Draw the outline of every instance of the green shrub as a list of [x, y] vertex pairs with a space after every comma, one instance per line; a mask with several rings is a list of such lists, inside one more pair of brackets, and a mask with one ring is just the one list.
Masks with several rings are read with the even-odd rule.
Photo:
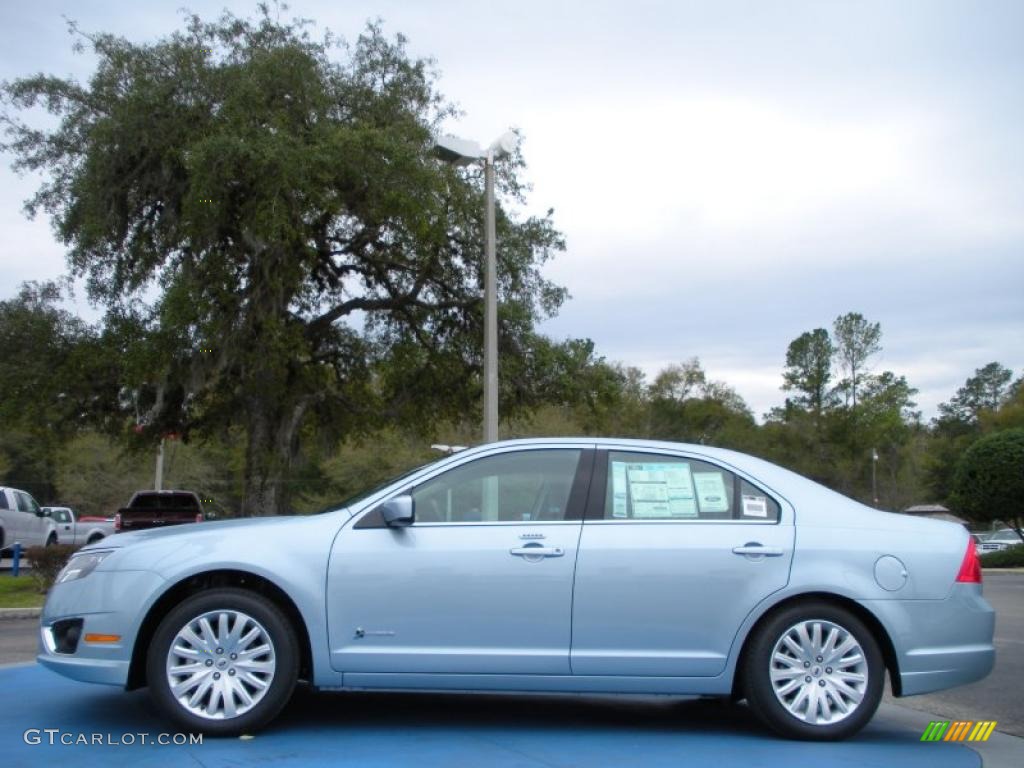
[[73, 546], [56, 544], [48, 546], [40, 546], [28, 547], [25, 551], [25, 556], [31, 567], [31, 576], [36, 583], [40, 592], [46, 592], [53, 584], [61, 570], [77, 548]]
[[983, 568], [999, 568], [1024, 567], [1024, 545], [1018, 545], [1004, 550], [987, 553], [979, 557]]

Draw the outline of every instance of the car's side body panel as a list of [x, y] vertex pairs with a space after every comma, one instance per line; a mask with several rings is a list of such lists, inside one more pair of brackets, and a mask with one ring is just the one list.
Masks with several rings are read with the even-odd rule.
[[[433, 464], [347, 509], [310, 517], [221, 522], [120, 535], [93, 548], [117, 547], [87, 580], [55, 586], [42, 613], [43, 628], [66, 616], [85, 616], [87, 630], [124, 635], [124, 642], [103, 650], [85, 644], [74, 658], [57, 659], [43, 646], [39, 660], [75, 678], [123, 684], [141, 621], [163, 593], [192, 576], [217, 569], [253, 573], [275, 584], [295, 604], [310, 640], [314, 684], [327, 688], [414, 688], [448, 690], [517, 690], [697, 694], [729, 694], [744, 641], [760, 619], [780, 603], [812, 593], [852, 600], [877, 619], [893, 643], [904, 693], [921, 693], [981, 678], [991, 669], [993, 614], [976, 586], [954, 583], [969, 538], [961, 526], [871, 510], [774, 465], [729, 451], [661, 442], [539, 440], [486, 445]], [[639, 523], [626, 526], [596, 520], [518, 524], [415, 525], [406, 531], [355, 528], [361, 518], [385, 500], [460, 465], [502, 452], [551, 446], [673, 452], [700, 457], [754, 481], [778, 499], [783, 511], [778, 524], [692, 523]], [[537, 563], [509, 557], [510, 549], [539, 534], [564, 554]], [[731, 552], [749, 540], [780, 548], [785, 555], [758, 562]]]
[[[346, 529], [332, 552], [327, 589], [332, 668], [343, 672], [480, 673], [569, 675], [573, 570], [582, 521], [558, 523], [416, 525], [406, 528]], [[509, 553], [529, 542], [542, 542], [545, 548], [558, 548], [562, 554], [533, 561]]]

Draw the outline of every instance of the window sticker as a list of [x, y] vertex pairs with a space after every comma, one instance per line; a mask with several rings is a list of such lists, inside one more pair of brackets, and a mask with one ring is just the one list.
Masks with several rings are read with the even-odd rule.
[[612, 462], [613, 488], [613, 517], [622, 518], [628, 516], [627, 497], [632, 506], [632, 517], [637, 518], [680, 518], [697, 516], [697, 506], [689, 464], [683, 463], [634, 463]]
[[612, 514], [614, 518], [625, 518], [628, 516], [627, 503], [626, 465], [620, 462], [612, 462], [613, 489], [613, 509]]
[[692, 474], [696, 488], [699, 505], [701, 512], [729, 512], [729, 504], [724, 481], [723, 473], [717, 472], [696, 472]]
[[768, 518], [768, 506], [766, 496], [742, 495], [742, 510], [744, 516], [764, 518]]

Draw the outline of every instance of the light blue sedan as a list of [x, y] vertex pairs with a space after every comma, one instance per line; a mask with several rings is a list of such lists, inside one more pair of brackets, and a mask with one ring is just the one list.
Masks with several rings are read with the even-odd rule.
[[215, 734], [251, 732], [276, 717], [301, 679], [320, 689], [631, 693], [744, 698], [768, 725], [787, 737], [834, 740], [855, 734], [875, 713], [888, 669], [896, 696], [921, 694], [982, 679], [994, 666], [994, 612], [982, 597], [981, 573], [974, 546], [963, 526], [873, 510], [768, 462], [726, 450], [682, 444], [602, 439], [541, 439], [490, 444], [455, 454], [316, 516], [228, 521], [118, 535], [80, 551], [61, 573], [42, 612], [39, 662], [71, 678], [134, 688], [147, 685], [164, 712], [185, 729]]

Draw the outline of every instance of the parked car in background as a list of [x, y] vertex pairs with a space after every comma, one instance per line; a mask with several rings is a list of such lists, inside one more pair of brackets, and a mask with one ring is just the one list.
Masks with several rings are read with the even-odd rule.
[[55, 543], [56, 537], [53, 521], [47, 517], [32, 495], [22, 490], [6, 487], [0, 487], [0, 552], [9, 551], [16, 542], [20, 542], [22, 547], [39, 546]]
[[94, 543], [114, 533], [114, 517], [107, 518], [96, 516], [79, 516], [71, 507], [43, 507], [44, 512], [53, 522], [58, 544], [77, 546]]
[[994, 612], [982, 595], [982, 573], [973, 543], [963, 525], [884, 512], [864, 506], [780, 467], [734, 451], [664, 442], [574, 438], [497, 442], [458, 452], [315, 515], [235, 520], [121, 534], [78, 551], [50, 591], [41, 616], [40, 663], [73, 679], [135, 688], [148, 685], [159, 708], [185, 729], [220, 735], [252, 732], [280, 713], [300, 679], [322, 688], [696, 695], [744, 698], [767, 724], [788, 737], [831, 740], [852, 736], [870, 720], [881, 700], [887, 671], [896, 697], [927, 693], [979, 680], [993, 669]]
[[1024, 544], [1014, 529], [1006, 528], [997, 531], [993, 533], [981, 536], [979, 554], [1005, 550], [1006, 549]]
[[204, 518], [200, 497], [193, 492], [176, 490], [138, 491], [132, 497], [127, 506], [119, 509], [114, 518], [114, 528], [116, 532], [125, 532], [190, 523], [202, 522]]

